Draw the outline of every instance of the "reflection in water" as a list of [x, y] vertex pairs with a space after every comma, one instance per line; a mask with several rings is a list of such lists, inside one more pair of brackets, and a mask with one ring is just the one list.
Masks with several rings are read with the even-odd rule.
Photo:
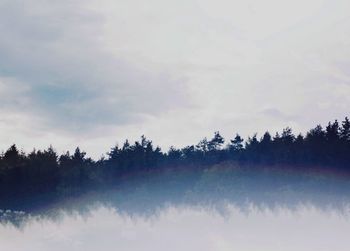
[[314, 173], [304, 173], [241, 169], [214, 169], [203, 172], [170, 172], [127, 178], [108, 190], [86, 194], [78, 198], [61, 200], [54, 204], [47, 205], [39, 209], [25, 205], [20, 208], [3, 209], [0, 213], [3, 224], [0, 227], [0, 250], [27, 250], [31, 251], [50, 250], [176, 250], [237, 250], [241, 251], [264, 250], [309, 250], [349, 250], [350, 242], [348, 236], [350, 232], [350, 179], [337, 175]]
[[133, 216], [116, 212], [114, 209], [102, 207], [96, 209], [87, 217], [80, 215], [64, 215], [59, 222], [47, 220], [30, 219], [20, 231], [12, 225], [2, 226], [0, 230], [0, 241], [2, 250], [24, 250], [28, 251], [53, 250], [106, 250], [157, 250], [237, 250], [242, 251], [265, 250], [273, 251], [288, 250], [308, 251], [313, 250], [348, 250], [350, 243], [349, 235], [350, 231], [350, 222], [347, 216], [339, 214], [333, 210], [325, 212], [313, 207], [301, 207], [294, 211], [284, 208], [272, 210], [268, 209], [264, 210], [251, 207], [249, 212], [243, 212], [234, 206], [228, 205], [225, 216], [216, 211], [198, 207], [171, 207], [162, 210], [150, 217], [140, 216]]

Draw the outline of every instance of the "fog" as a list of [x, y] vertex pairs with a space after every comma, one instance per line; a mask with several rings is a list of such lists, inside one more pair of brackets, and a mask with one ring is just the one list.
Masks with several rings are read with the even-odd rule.
[[128, 177], [117, 185], [105, 190], [91, 192], [78, 196], [63, 199], [44, 206], [35, 205], [37, 201], [33, 200], [20, 207], [9, 209], [3, 208], [0, 214], [0, 250], [13, 251], [24, 250], [28, 251], [123, 250], [127, 251], [150, 250], [154, 251], [173, 250], [233, 250], [244, 251], [267, 250], [271, 251], [290, 250], [306, 251], [323, 250], [346, 251], [350, 245], [349, 233], [350, 229], [350, 180], [342, 174], [323, 173], [318, 171], [307, 172], [245, 169], [227, 169], [214, 168], [202, 171], [168, 171], [156, 174], [146, 174]]
[[296, 211], [292, 211], [287, 208], [260, 210], [252, 206], [249, 211], [242, 211], [231, 205], [227, 205], [227, 211], [224, 215], [212, 209], [197, 207], [171, 207], [161, 210], [151, 217], [126, 215], [105, 207], [101, 207], [92, 211], [90, 215], [85, 217], [80, 215], [63, 215], [59, 222], [55, 221], [34, 219], [30, 220], [20, 229], [10, 225], [0, 226], [0, 241], [2, 249], [10, 251], [21, 250], [33, 251], [48, 250], [84, 250], [88, 251], [97, 250], [156, 250], [238, 250], [243, 251], [266, 250], [274, 251], [281, 250], [335, 250], [339, 251], [348, 249], [350, 242], [348, 235], [350, 231], [350, 223], [348, 215], [340, 214], [333, 210], [325, 212], [311, 206], [300, 206]]

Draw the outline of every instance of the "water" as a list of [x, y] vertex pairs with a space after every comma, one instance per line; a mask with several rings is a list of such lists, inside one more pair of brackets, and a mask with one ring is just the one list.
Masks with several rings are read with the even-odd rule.
[[125, 215], [109, 208], [102, 207], [94, 209], [89, 216], [73, 215], [63, 215], [59, 221], [32, 219], [19, 229], [12, 225], [8, 225], [0, 227], [0, 236], [1, 250], [25, 250], [29, 251], [52, 250], [87, 250], [128, 250], [132, 251], [143, 250], [233, 250], [247, 251], [264, 250], [276, 251], [285, 250], [297, 250], [301, 251], [320, 250], [348, 251], [350, 244], [350, 218], [346, 215], [333, 210], [323, 211], [312, 206], [302, 206], [294, 211], [284, 208], [272, 210], [263, 210], [252, 207], [249, 211], [242, 211], [233, 206], [228, 205], [226, 214], [221, 214], [214, 210], [202, 208], [171, 207], [164, 209], [149, 217]]
[[313, 251], [348, 251], [350, 246], [350, 181], [343, 177], [315, 174], [309, 175], [235, 172], [231, 173], [216, 171], [202, 173], [187, 180], [178, 176], [174, 179], [173, 174], [163, 174], [158, 177], [147, 177], [131, 179], [117, 187], [104, 192], [87, 194], [78, 198], [67, 200], [34, 212], [10, 211], [2, 211], [3, 223], [0, 227], [0, 250], [13, 251], [22, 250], [33, 251], [118, 250], [128, 251], [149, 250], [155, 251], [168, 250], [222, 250], [255, 251], [259, 250], [278, 251], [284, 250]]

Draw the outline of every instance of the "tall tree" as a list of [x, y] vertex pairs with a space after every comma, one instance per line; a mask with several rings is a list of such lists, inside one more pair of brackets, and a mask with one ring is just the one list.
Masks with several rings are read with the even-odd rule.
[[220, 150], [225, 141], [223, 137], [222, 137], [218, 131], [214, 133], [214, 137], [208, 142], [208, 149], [209, 151], [213, 151]]
[[230, 140], [231, 144], [230, 143], [229, 147], [233, 152], [240, 152], [242, 151], [244, 147], [243, 146], [244, 139], [238, 134], [236, 134], [235, 138], [232, 140]]
[[350, 141], [350, 121], [347, 116], [344, 121], [342, 123], [342, 127], [340, 129], [340, 137], [345, 141]]

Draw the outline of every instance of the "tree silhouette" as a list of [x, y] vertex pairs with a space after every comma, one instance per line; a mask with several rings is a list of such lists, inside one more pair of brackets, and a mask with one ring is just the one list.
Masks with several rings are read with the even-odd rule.
[[205, 168], [210, 165], [216, 164], [226, 161], [233, 161], [243, 165], [247, 164], [258, 165], [274, 165], [281, 168], [286, 165], [308, 168], [315, 165], [326, 169], [350, 172], [350, 122], [347, 116], [340, 124], [337, 120], [328, 123], [325, 129], [319, 124], [304, 135], [294, 135], [291, 128], [287, 127], [273, 137], [268, 131], [260, 138], [255, 134], [245, 140], [238, 134], [224, 146], [225, 140], [217, 130], [211, 139], [204, 138], [196, 145], [186, 146], [180, 149], [172, 147], [165, 153], [142, 134], [141, 139], [131, 144], [127, 139], [120, 148], [118, 145], [110, 149], [106, 156], [97, 161], [87, 157], [86, 153], [77, 147], [72, 155], [68, 152], [59, 156], [51, 146], [45, 150], [34, 150], [27, 154], [19, 150], [15, 144], [0, 155], [0, 198], [6, 198], [2, 201], [11, 201], [15, 198], [21, 198], [50, 194], [50, 196], [70, 196], [81, 193], [89, 189], [115, 184], [123, 177], [142, 172], [150, 172], [167, 168]]
[[231, 144], [229, 145], [229, 149], [235, 154], [240, 153], [243, 149], [243, 143], [244, 139], [238, 134], [236, 134], [236, 136], [232, 141], [231, 139]]
[[209, 151], [215, 151], [220, 150], [225, 141], [223, 137], [222, 137], [218, 131], [214, 133], [214, 137], [208, 142], [208, 147], [207, 147]]

